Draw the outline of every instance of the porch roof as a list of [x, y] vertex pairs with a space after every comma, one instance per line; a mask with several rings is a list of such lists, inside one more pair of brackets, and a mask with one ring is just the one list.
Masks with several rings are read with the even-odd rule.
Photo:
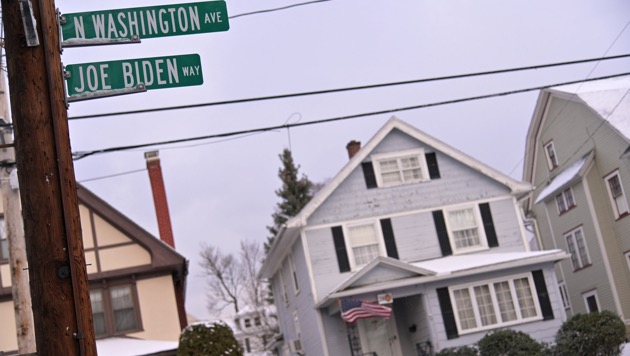
[[375, 264], [371, 263], [350, 277], [340, 285], [331, 291], [321, 302], [317, 304], [317, 308], [324, 308], [328, 306], [339, 298], [378, 292], [414, 285], [434, 282], [510, 268], [526, 266], [559, 261], [571, 256], [562, 250], [547, 250], [545, 251], [471, 254], [442, 257], [435, 259], [409, 263], [399, 261], [399, 263], [408, 265], [410, 270], [420, 270], [425, 271], [429, 273], [391, 280], [381, 281], [366, 285], [365, 284], [357, 285], [352, 283], [358, 275], [364, 276], [363, 269], [375, 270], [379, 264], [386, 260], [380, 259]]

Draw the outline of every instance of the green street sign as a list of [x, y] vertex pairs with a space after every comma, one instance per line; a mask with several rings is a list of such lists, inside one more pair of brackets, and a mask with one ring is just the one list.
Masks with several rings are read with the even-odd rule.
[[88, 39], [108, 39], [112, 40], [124, 38], [129, 38], [133, 35], [138, 35], [142, 39], [213, 32], [227, 31], [229, 27], [227, 10], [225, 1], [209, 1], [157, 6], [130, 8], [66, 14], [62, 15], [62, 35], [64, 41], [75, 39], [79, 40]]
[[106, 90], [133, 88], [142, 83], [146, 86], [146, 90], [199, 85], [203, 84], [203, 76], [199, 54], [171, 56], [121, 60], [67, 65], [65, 69], [68, 95], [73, 95], [91, 93]]

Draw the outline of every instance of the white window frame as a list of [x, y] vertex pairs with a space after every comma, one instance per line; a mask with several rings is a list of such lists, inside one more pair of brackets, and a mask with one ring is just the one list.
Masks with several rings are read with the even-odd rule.
[[565, 282], [560, 282], [559, 284], [558, 282], [559, 292], [564, 309], [570, 309], [571, 307], [570, 297], [569, 296], [567, 287]]
[[284, 273], [285, 275], [285, 270], [282, 266], [279, 270], [279, 276], [281, 288], [281, 291], [284, 303], [287, 305], [289, 304], [289, 300], [288, 295], [286, 283]]
[[[481, 281], [449, 287], [449, 292], [456, 322], [458, 333], [461, 335], [487, 330], [510, 326], [543, 319], [541, 308], [539, 304], [538, 295], [531, 273], [521, 274]], [[459, 311], [454, 291], [468, 289], [477, 327], [463, 330], [461, 325]], [[497, 322], [496, 323], [483, 326], [480, 312], [476, 296], [475, 298], [474, 287], [488, 286], [490, 290], [490, 294], [495, 317]], [[513, 305], [516, 315], [516, 319], [505, 322], [501, 321], [501, 312], [494, 284], [508, 281]], [[533, 306], [535, 307], [536, 315], [531, 317], [522, 317], [522, 306], [519, 305], [519, 301], [514, 282], [514, 280], [527, 279], [532, 298]]]
[[[567, 244], [567, 250], [571, 255], [571, 261], [574, 271], [576, 271], [590, 266], [592, 262], [589, 251], [584, 234], [582, 227], [579, 227], [564, 234], [565, 243]], [[581, 238], [584, 249], [584, 257], [580, 250], [578, 238], [577, 232], [579, 232], [579, 237]], [[574, 250], [571, 249], [571, 243]], [[586, 261], [582, 260], [586, 257]]]
[[[461, 205], [450, 207], [444, 210], [444, 219], [448, 233], [450, 244], [454, 255], [486, 250], [489, 248], [481, 215], [478, 204], [472, 205], [468, 204], [466, 205]], [[458, 248], [455, 239], [453, 222], [448, 218], [450, 217], [449, 213], [461, 210], [472, 210], [474, 219], [476, 224], [479, 242], [479, 245]]]
[[[616, 219], [618, 219], [629, 214], [630, 210], [628, 204], [628, 202], [620, 175], [618, 169], [604, 178], [605, 183], [606, 187], [614, 214]], [[619, 205], [616, 198], [613, 195], [610, 185], [610, 180], [615, 178], [618, 180], [621, 191], [621, 196], [619, 196], [620, 202], [624, 205], [622, 206]]]
[[[572, 209], [577, 206], [575, 199], [575, 195], [574, 195], [571, 187], [570, 187], [557, 194], [555, 198], [558, 212], [559, 216], [560, 215]], [[564, 208], [563, 210], [559, 202], [562, 202]], [[567, 197], [570, 196], [570, 199]]]
[[594, 297], [598, 310], [596, 311], [602, 311], [601, 307], [596, 289], [589, 291], [582, 294], [585, 305], [585, 309], [587, 313], [595, 312], [590, 310], [588, 302], [588, 298], [593, 297]]
[[630, 272], [630, 251], [624, 254], [626, 259], [627, 265]]
[[[555, 150], [555, 146], [553, 142], [554, 141], [549, 142], [543, 146], [549, 170], [553, 170], [558, 167], [558, 160], [557, 151]], [[553, 154], [554, 155], [549, 155], [549, 149], [550, 147]]]
[[300, 292], [298, 277], [297, 279], [297, 274], [293, 257], [293, 254], [289, 254], [289, 263], [291, 278], [292, 282], [293, 282], [294, 292], [296, 295]]
[[356, 260], [353, 246], [352, 241], [352, 237], [351, 232], [352, 228], [371, 225], [374, 229], [378, 246], [379, 256], [387, 256], [384, 240], [381, 229], [380, 221], [368, 220], [370, 221], [365, 221], [348, 224], [344, 226], [344, 238], [346, 246], [346, 249], [351, 270], [353, 271], [362, 267], [368, 264], [369, 262], [362, 264], [358, 264]]
[[[373, 167], [378, 187], [390, 187], [408, 184], [424, 182], [429, 181], [430, 179], [428, 168], [424, 151], [423, 149], [413, 149], [409, 150], [399, 151], [390, 153], [376, 154], [372, 156]], [[421, 178], [417, 179], [405, 180], [403, 175], [400, 176], [401, 180], [400, 182], [392, 183], [384, 183], [380, 163], [383, 161], [393, 160], [397, 160], [398, 164], [398, 172], [402, 173], [402, 169], [400, 165], [400, 160], [414, 157], [418, 159]]]

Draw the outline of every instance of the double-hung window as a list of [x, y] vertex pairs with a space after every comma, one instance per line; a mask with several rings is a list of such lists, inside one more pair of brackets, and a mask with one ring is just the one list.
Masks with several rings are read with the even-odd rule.
[[94, 289], [90, 290], [90, 296], [93, 315], [95, 334], [98, 337], [124, 334], [141, 330], [141, 325], [136, 300], [135, 289], [131, 284], [110, 286], [105, 289]]
[[451, 298], [454, 302], [456, 323], [461, 334], [516, 324], [524, 321], [541, 319], [541, 314], [534, 285], [531, 275], [520, 275], [505, 279], [501, 279], [470, 285], [450, 287]]
[[559, 215], [575, 207], [576, 205], [573, 193], [571, 188], [568, 188], [556, 196], [556, 202]]
[[410, 150], [385, 154], [378, 154], [373, 156], [374, 167], [377, 183], [379, 187], [387, 187], [411, 183], [423, 182], [429, 180], [428, 170], [423, 149]]
[[468, 252], [487, 248], [487, 243], [479, 211], [477, 206], [469, 206], [469, 207], [450, 209], [445, 211], [445, 219], [454, 253]]
[[550, 142], [544, 145], [545, 152], [546, 154], [547, 162], [549, 170], [552, 170], [558, 167], [558, 160], [553, 142], [554, 141], [550, 141]]
[[367, 264], [375, 258], [385, 254], [381, 238], [375, 222], [371, 222], [354, 225], [347, 226], [348, 237], [350, 249], [349, 250], [349, 256], [353, 269]]
[[582, 228], [578, 228], [564, 235], [567, 243], [568, 250], [571, 255], [571, 260], [574, 270], [578, 270], [589, 266], [591, 262], [584, 237]]
[[620, 178], [619, 172], [616, 171], [606, 177], [605, 178], [606, 184], [613, 208], [616, 218], [619, 218], [628, 214], [629, 211], [628, 204], [622, 184]]

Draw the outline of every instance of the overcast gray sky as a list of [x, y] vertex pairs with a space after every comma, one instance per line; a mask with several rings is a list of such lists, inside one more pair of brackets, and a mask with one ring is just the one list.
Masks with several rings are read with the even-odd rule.
[[[66, 64], [197, 53], [201, 56], [204, 78], [203, 86], [157, 90], [151, 92], [70, 104], [69, 117], [93, 114], [193, 104], [377, 84], [559, 62], [630, 53], [630, 2], [626, 0], [439, 0], [403, 0], [385, 1], [363, 0], [334, 0], [277, 11], [232, 18], [227, 32], [143, 40], [142, 44], [66, 49], [61, 59]], [[236, 252], [241, 239], [263, 242], [277, 201], [279, 153], [289, 146], [302, 172], [317, 183], [333, 177], [347, 161], [345, 146], [352, 139], [366, 142], [392, 114], [382, 114], [324, 124], [306, 126], [258, 134], [159, 147], [177, 249], [190, 260], [187, 299], [187, 312], [199, 318], [215, 318], [206, 309], [205, 285], [199, 265], [200, 243], [216, 244], [226, 252]], [[72, 151], [80, 151], [172, 140], [380, 111], [627, 72], [630, 68], [630, 59], [625, 59], [523, 72], [266, 101], [71, 121]], [[401, 119], [509, 175], [521, 179], [525, 137], [538, 92], [527, 93], [394, 113]], [[91, 156], [75, 162], [76, 179], [153, 234], [157, 235], [157, 225], [146, 171], [87, 181], [93, 178], [145, 169], [143, 149]], [[178, 3], [172, 0], [101, 1], [59, 0], [55, 4], [64, 13]], [[303, 0], [231, 1], [226, 2], [229, 16], [296, 4]]]

